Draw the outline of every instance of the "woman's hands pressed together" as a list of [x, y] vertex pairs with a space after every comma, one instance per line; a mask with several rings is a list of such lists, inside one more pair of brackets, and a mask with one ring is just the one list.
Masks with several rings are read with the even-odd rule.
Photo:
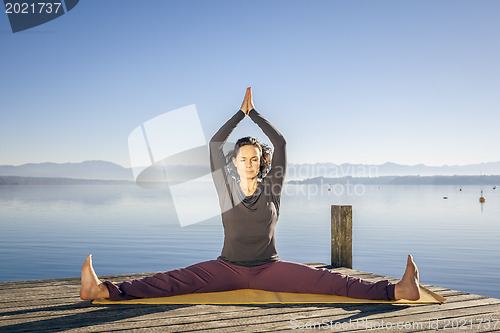
[[254, 109], [254, 107], [252, 97], [251, 87], [248, 87], [246, 91], [244, 99], [242, 105], [240, 109], [242, 111], [247, 115], [249, 114], [250, 110]]

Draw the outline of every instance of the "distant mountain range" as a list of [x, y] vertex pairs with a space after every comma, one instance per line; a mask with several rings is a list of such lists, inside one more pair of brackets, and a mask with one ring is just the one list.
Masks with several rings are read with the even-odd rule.
[[86, 179], [63, 178], [57, 177], [30, 177], [8, 176], [0, 176], [0, 185], [92, 185], [133, 185], [135, 182], [128, 180], [108, 180]]
[[80, 163], [30, 163], [17, 166], [5, 165], [0, 165], [0, 176], [35, 177], [48, 177], [65, 178], [84, 179], [107, 180], [129, 180], [134, 181], [131, 169], [123, 167], [115, 163], [103, 161], [85, 161]]
[[[463, 175], [477, 176], [482, 175], [500, 175], [500, 161], [493, 162], [460, 166], [456, 165], [436, 167], [421, 164], [412, 166], [402, 165], [388, 162], [380, 165], [352, 164], [347, 163], [339, 165], [331, 163], [299, 164], [290, 163], [287, 167], [287, 181], [308, 179], [317, 177], [332, 178], [341, 178], [345, 177], [366, 178], [389, 176], [440, 176]], [[115, 163], [104, 161], [87, 161], [79, 163], [30, 163], [17, 166], [7, 165], [0, 165], [0, 176], [35, 177], [45, 177], [102, 180], [121, 180], [134, 181], [133, 174], [130, 168], [125, 168]], [[182, 177], [193, 173], [193, 169], [198, 169], [206, 174], [207, 166], [180, 166], [174, 167], [170, 166], [177, 176]]]
[[356, 178], [350, 177], [332, 178], [318, 177], [301, 180], [296, 180], [288, 181], [289, 184], [309, 185], [312, 184], [323, 186], [330, 186], [337, 184], [344, 184], [385, 185], [457, 185], [461, 186], [470, 185], [488, 185], [496, 188], [497, 184], [500, 184], [500, 175], [478, 176], [455, 175], [453, 176], [391, 176], [369, 177], [360, 177]]
[[461, 165], [428, 166], [421, 164], [412, 166], [396, 164], [389, 162], [380, 165], [358, 164], [353, 164], [345, 163], [340, 165], [331, 163], [299, 164], [288, 164], [287, 171], [287, 180], [299, 180], [320, 177], [331, 178], [354, 177], [358, 178], [363, 177], [404, 176], [441, 176], [464, 175], [500, 175], [500, 161], [484, 163], [467, 165], [459, 166]]

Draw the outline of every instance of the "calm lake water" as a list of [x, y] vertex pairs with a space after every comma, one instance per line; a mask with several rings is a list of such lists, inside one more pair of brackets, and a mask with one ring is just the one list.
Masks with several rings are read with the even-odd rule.
[[[492, 297], [500, 298], [500, 189], [494, 190], [491, 186], [464, 186], [460, 192], [458, 186], [376, 186], [337, 187], [331, 192], [325, 187], [298, 185], [286, 185], [283, 193], [277, 232], [278, 251], [282, 260], [301, 262], [330, 262], [330, 205], [335, 204], [353, 204], [353, 268], [382, 275], [401, 277], [405, 266], [407, 253], [412, 253], [419, 268], [422, 282]], [[180, 228], [169, 191], [145, 189], [132, 185], [52, 185], [48, 186], [0, 186], [0, 281], [77, 277], [87, 254], [92, 253], [96, 272], [101, 275], [164, 271], [215, 258], [219, 255], [224, 237], [220, 217]], [[481, 187], [487, 201], [483, 204], [478, 203]]]

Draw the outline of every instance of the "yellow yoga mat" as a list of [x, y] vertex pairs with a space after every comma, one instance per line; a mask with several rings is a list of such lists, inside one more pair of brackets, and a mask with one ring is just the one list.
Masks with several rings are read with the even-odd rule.
[[413, 301], [403, 300], [391, 301], [358, 299], [340, 296], [317, 294], [290, 293], [284, 292], [274, 292], [251, 289], [242, 289], [230, 291], [203, 293], [195, 293], [165, 297], [136, 299], [121, 301], [112, 301], [105, 299], [94, 300], [92, 304], [215, 304], [264, 304], [279, 303], [283, 304], [288, 303], [292, 304], [303, 303], [442, 303], [447, 299], [421, 286], [421, 296], [419, 300]]

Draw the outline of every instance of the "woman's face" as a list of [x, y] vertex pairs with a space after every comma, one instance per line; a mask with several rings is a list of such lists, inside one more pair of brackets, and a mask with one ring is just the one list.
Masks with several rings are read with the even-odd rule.
[[245, 145], [240, 148], [236, 158], [233, 157], [232, 162], [236, 166], [240, 179], [245, 179], [255, 178], [259, 174], [260, 166], [261, 154], [259, 148], [255, 146], [251, 145]]

